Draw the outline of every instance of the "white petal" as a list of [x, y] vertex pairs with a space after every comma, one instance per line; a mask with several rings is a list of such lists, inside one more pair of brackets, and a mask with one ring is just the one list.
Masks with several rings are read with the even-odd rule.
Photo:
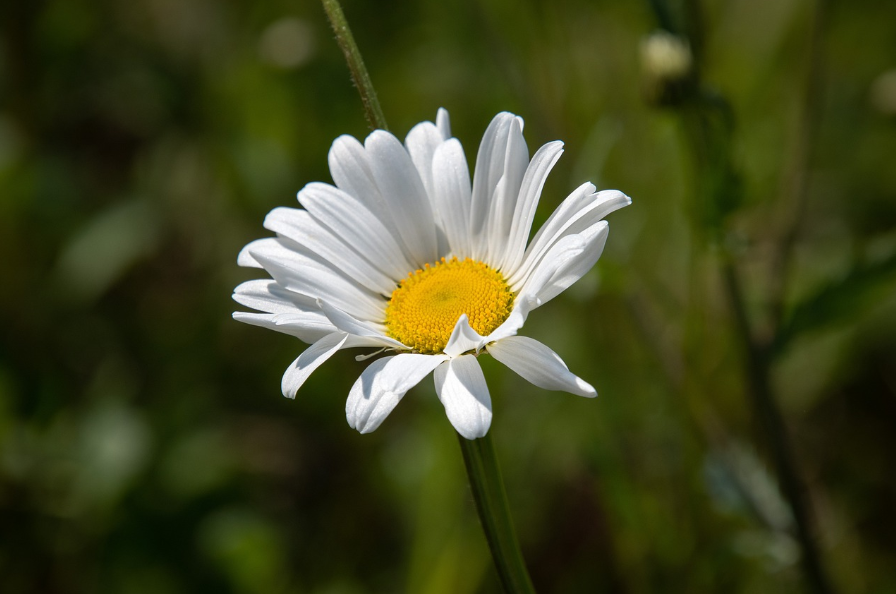
[[443, 351], [450, 357], [456, 357], [467, 351], [478, 351], [485, 343], [485, 339], [480, 335], [470, 326], [467, 314], [462, 314], [458, 320], [446, 345]]
[[376, 429], [394, 408], [408, 390], [417, 384], [447, 357], [441, 356], [414, 354], [401, 354], [380, 359], [368, 366], [353, 386], [346, 403], [346, 415], [349, 425], [362, 433], [368, 433]]
[[526, 246], [540, 196], [544, 185], [551, 170], [563, 152], [563, 142], [556, 141], [544, 145], [534, 155], [526, 170], [519, 193], [519, 198], [513, 215], [511, 228], [507, 240], [507, 247], [504, 260], [499, 267], [504, 272], [506, 277], [511, 276], [519, 266], [523, 258]]
[[518, 290], [518, 285], [530, 274], [533, 267], [556, 242], [564, 236], [564, 231], [570, 226], [571, 222], [579, 218], [595, 200], [595, 186], [587, 181], [570, 193], [552, 213], [547, 220], [536, 233], [526, 250], [521, 265], [507, 278], [508, 282], [514, 290]]
[[491, 400], [483, 373], [474, 355], [463, 355], [447, 361], [436, 368], [434, 375], [436, 389], [450, 422], [463, 437], [470, 440], [482, 437], [487, 433], [492, 419]]
[[514, 336], [523, 327], [529, 313], [539, 305], [535, 302], [535, 298], [523, 295], [518, 295], [515, 299], [513, 308], [507, 319], [496, 329], [488, 336], [484, 338], [484, 342], [488, 343], [501, 340], [509, 336]]
[[400, 342], [391, 338], [386, 336], [384, 327], [380, 324], [360, 321], [349, 314], [329, 304], [325, 301], [319, 300], [319, 304], [323, 313], [332, 324], [338, 329], [351, 335], [375, 339], [380, 346], [404, 350], [409, 348]]
[[423, 122], [413, 127], [406, 137], [405, 143], [407, 150], [425, 188], [428, 196], [433, 197], [433, 186], [432, 163], [435, 151], [445, 140], [436, 126], [430, 122]]
[[393, 238], [393, 233], [356, 197], [326, 184], [318, 183], [307, 184], [298, 194], [299, 201], [312, 215], [315, 219], [331, 230], [357, 252], [362, 254], [382, 271], [392, 278], [403, 278], [412, 268], [411, 263], [406, 259], [402, 250]]
[[258, 242], [266, 241], [263, 239], [259, 239], [251, 242], [242, 248], [237, 258], [237, 263], [239, 266], [263, 269], [263, 265], [260, 263], [251, 255], [250, 251], [254, 245]]
[[245, 323], [273, 330], [296, 337], [309, 344], [316, 342], [324, 336], [338, 331], [320, 312], [305, 312], [298, 314], [281, 314], [234, 312], [232, 315], [235, 320]]
[[[501, 218], [493, 226], [499, 226], [505, 223], [503, 216], [508, 207], [506, 197], [511, 194], [518, 194], [519, 189], [528, 159], [528, 152], [521, 134], [522, 127], [519, 118], [507, 112], [503, 112], [495, 116], [483, 136], [477, 156], [473, 182], [471, 210], [471, 232], [474, 248], [473, 258], [482, 261], [489, 257], [490, 220], [495, 217]], [[495, 194], [500, 183], [500, 192]], [[500, 203], [500, 207], [495, 206], [496, 201]]]
[[584, 252], [585, 244], [584, 240], [577, 235], [564, 237], [555, 244], [527, 278], [517, 295], [516, 300], [525, 301], [533, 310], [543, 304], [537, 297], [543, 288], [547, 286], [556, 271], [567, 262]]
[[546, 253], [563, 237], [581, 232], [611, 212], [631, 203], [630, 198], [618, 191], [610, 190], [594, 193], [594, 185], [585, 183], [568, 196], [536, 234], [525, 253], [523, 261], [517, 270], [512, 273], [508, 279], [508, 283], [514, 291], [518, 291]]
[[479, 241], [488, 219], [489, 205], [494, 187], [498, 183], [499, 177], [491, 180], [492, 163], [495, 159], [502, 163], [503, 159], [494, 155], [499, 152], [498, 142], [500, 138], [505, 138], [514, 114], [503, 112], [496, 115], [492, 120], [483, 135], [477, 155], [473, 181], [470, 222], [471, 236], [475, 243], [475, 249], [474, 258], [481, 259]]
[[520, 294], [535, 300], [536, 306], [543, 305], [577, 281], [595, 265], [606, 243], [608, 232], [608, 222], [599, 221], [579, 234], [567, 236], [559, 240], [536, 267], [529, 279], [522, 287]]
[[384, 319], [386, 301], [380, 296], [374, 294], [335, 270], [328, 264], [302, 246], [284, 238], [271, 238], [251, 243], [253, 248], [250, 252], [264, 267], [279, 284], [293, 291], [316, 298], [322, 298], [361, 319], [378, 321]]
[[382, 197], [386, 200], [399, 234], [418, 267], [424, 264], [435, 262], [438, 258], [435, 224], [431, 206], [422, 182], [412, 161], [403, 145], [391, 134], [380, 129], [370, 134], [365, 141], [365, 146], [373, 174]]
[[343, 135], [335, 139], [328, 154], [328, 162], [332, 178], [339, 189], [353, 196], [359, 200], [380, 219], [385, 220], [381, 211], [384, 206], [379, 198], [376, 183], [363, 145], [356, 139], [348, 135]]
[[435, 208], [444, 230], [452, 253], [462, 259], [472, 256], [470, 237], [471, 183], [465, 156], [459, 140], [452, 139], [439, 146], [435, 153], [432, 164], [433, 168], [434, 201]]
[[[328, 156], [331, 173], [336, 184], [340, 189], [353, 196], [369, 210], [388, 230], [389, 234], [399, 246], [407, 262], [416, 262], [413, 250], [405, 244], [399, 231], [401, 218], [396, 216], [395, 199], [381, 193], [367, 149], [353, 137], [347, 135], [336, 138]], [[407, 270], [414, 269], [409, 266]]]
[[435, 183], [433, 177], [433, 158], [438, 147], [445, 142], [441, 132], [432, 122], [422, 122], [414, 127], [406, 137], [405, 145], [423, 184], [430, 203], [433, 219], [436, 225], [437, 245], [437, 254], [444, 254], [450, 251], [442, 220], [441, 220], [435, 200]]
[[281, 207], [272, 210], [265, 218], [264, 227], [304, 246], [372, 291], [390, 296], [396, 285], [395, 281], [366, 258], [364, 254], [360, 253], [316, 220], [305, 210]]
[[300, 311], [307, 311], [313, 302], [309, 303], [306, 297], [293, 293], [278, 285], [275, 281], [268, 279], [258, 279], [244, 282], [235, 288], [232, 298], [238, 303], [256, 310], [268, 313], [292, 313]]
[[294, 398], [297, 391], [314, 370], [339, 350], [343, 345], [348, 337], [345, 333], [332, 333], [320, 339], [302, 353], [290, 366], [283, 375], [281, 386], [283, 395], [289, 398]]
[[513, 336], [487, 346], [487, 351], [499, 361], [531, 383], [544, 389], [565, 391], [585, 397], [595, 397], [597, 394], [593, 387], [570, 372], [567, 366], [557, 354], [539, 341], [523, 336]]
[[438, 113], [437, 111], [436, 125], [445, 140], [451, 139], [451, 131], [449, 114], [447, 110], [443, 108], [439, 108]]
[[[492, 195], [487, 231], [488, 247], [488, 261], [499, 265], [505, 261], [509, 245], [508, 241], [517, 210], [517, 205], [521, 190], [523, 179], [529, 163], [529, 155], [527, 146], [523, 137], [521, 121], [515, 118], [511, 124], [506, 143], [504, 161], [500, 169], [501, 175]], [[493, 171], [493, 175], [497, 175], [497, 171]]]

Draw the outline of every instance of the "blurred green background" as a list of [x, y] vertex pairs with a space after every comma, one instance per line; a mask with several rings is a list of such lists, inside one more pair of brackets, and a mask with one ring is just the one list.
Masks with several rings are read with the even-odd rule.
[[[896, 139], [896, 19], [877, 1], [741, 0], [695, 4], [575, 0], [377, 3], [348, 0], [344, 4], [392, 129], [399, 137], [444, 105], [471, 161], [490, 117], [504, 109], [523, 115], [530, 149], [561, 138], [567, 147], [542, 196], [539, 222], [582, 181], [627, 192], [635, 204], [612, 215], [609, 244], [594, 272], [530, 318], [525, 333], [548, 343], [602, 395], [595, 401], [541, 391], [489, 359], [484, 362], [496, 410], [492, 430], [520, 537], [538, 592], [792, 592], [804, 587], [793, 523], [748, 393], [744, 350], [723, 284], [721, 260], [734, 260], [749, 318], [760, 339], [781, 313], [769, 370], [811, 504], [821, 557], [838, 592], [896, 593]], [[262, 217], [310, 181], [330, 181], [325, 154], [337, 134], [367, 135], [360, 104], [320, 5], [310, 0], [11, 0], [0, 5], [0, 592], [7, 593], [485, 593], [499, 590], [471, 499], [456, 438], [428, 379], [411, 393], [376, 433], [361, 437], [344, 422], [344, 398], [364, 366], [346, 351], [318, 370], [292, 402], [279, 393], [280, 374], [304, 347], [296, 339], [232, 321], [232, 287], [260, 273], [235, 266], [239, 248], [266, 233]], [[736, 175], [737, 201], [707, 209], [694, 204], [710, 173], [692, 153], [688, 108], [658, 107], [639, 58], [643, 39], [660, 25], [664, 9], [691, 34], [704, 86], [727, 100], [733, 125], [721, 153]], [[775, 276], [782, 246], [792, 245], [785, 274]]]

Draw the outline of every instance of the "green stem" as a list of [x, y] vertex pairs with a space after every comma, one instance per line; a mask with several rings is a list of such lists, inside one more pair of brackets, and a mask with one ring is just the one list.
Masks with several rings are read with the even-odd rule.
[[733, 310], [737, 332], [742, 342], [746, 357], [746, 372], [749, 388], [748, 392], [753, 402], [753, 407], [768, 439], [777, 472], [779, 483], [790, 505], [794, 519], [797, 538], [803, 553], [801, 559], [806, 577], [812, 591], [818, 594], [831, 594], [834, 590], [826, 574], [814, 533], [811, 512], [805, 486], [798, 471], [796, 459], [789, 438], [783, 415], [772, 388], [769, 350], [754, 338], [739, 278], [733, 263], [727, 258], [722, 265], [722, 275], [726, 291]]
[[480, 520], [490, 548], [494, 562], [505, 592], [509, 594], [535, 594], [534, 590], [517, 540], [497, 459], [490, 435], [486, 434], [483, 438], [468, 440], [458, 435], [468, 476]]
[[371, 129], [379, 129], [388, 130], [386, 120], [359, 49], [352, 34], [340, 4], [338, 0], [322, 0], [325, 11], [336, 36], [336, 40], [343, 52], [355, 84], [359, 92], [364, 108], [366, 118]]

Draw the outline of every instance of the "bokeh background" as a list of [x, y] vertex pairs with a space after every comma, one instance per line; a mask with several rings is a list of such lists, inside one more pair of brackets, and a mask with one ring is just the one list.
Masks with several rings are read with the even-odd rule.
[[[549, 344], [602, 394], [596, 401], [536, 389], [492, 361], [484, 361], [495, 407], [493, 434], [522, 545], [539, 592], [795, 592], [805, 587], [793, 519], [779, 483], [768, 438], [752, 404], [745, 343], [724, 273], [735, 270], [755, 344], [772, 344], [766, 369], [798, 462], [825, 571], [837, 592], [896, 593], [896, 70], [896, 18], [878, 1], [734, 0], [727, 2], [510, 1], [377, 3], [347, 0], [344, 5], [392, 128], [399, 137], [444, 106], [471, 161], [483, 130], [496, 111], [509, 110], [524, 116], [530, 150], [559, 137], [567, 147], [542, 196], [539, 222], [583, 180], [631, 194], [635, 204], [612, 215], [608, 247], [593, 273], [531, 317], [525, 332]], [[280, 374], [304, 346], [293, 338], [234, 322], [230, 292], [239, 283], [259, 275], [234, 263], [241, 246], [263, 235], [262, 217], [310, 181], [329, 181], [325, 154], [336, 135], [368, 133], [359, 101], [320, 5], [310, 0], [10, 0], [0, 6], [0, 587], [3, 593], [372, 593], [457, 594], [499, 591], [468, 489], [458, 444], [429, 380], [413, 391], [375, 434], [359, 436], [344, 421], [344, 398], [365, 364], [342, 352], [315, 373], [293, 402], [279, 395]], [[688, 37], [696, 60], [689, 80], [670, 85], [641, 61], [644, 38], [662, 26]], [[710, 103], [688, 99], [697, 87]]]

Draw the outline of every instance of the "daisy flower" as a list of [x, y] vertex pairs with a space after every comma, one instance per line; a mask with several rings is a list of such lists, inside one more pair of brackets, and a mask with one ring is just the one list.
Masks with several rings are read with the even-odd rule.
[[482, 137], [472, 182], [461, 142], [451, 136], [448, 113], [440, 108], [435, 123], [422, 122], [412, 129], [403, 143], [387, 131], [375, 130], [362, 143], [350, 136], [337, 137], [328, 155], [329, 166], [335, 185], [311, 182], [297, 194], [302, 208], [276, 208], [267, 215], [263, 225], [277, 236], [250, 242], [238, 256], [239, 265], [265, 269], [272, 279], [246, 281], [235, 289], [234, 300], [261, 313], [234, 312], [234, 319], [292, 335], [311, 345], [287, 368], [282, 380], [282, 393], [291, 399], [313, 371], [342, 348], [372, 347], [377, 350], [358, 359], [388, 353], [370, 364], [351, 388], [345, 409], [349, 425], [364, 434], [376, 429], [411, 388], [433, 372], [436, 391], [454, 428], [466, 439], [485, 436], [492, 419], [491, 399], [477, 356], [487, 353], [538, 387], [594, 398], [594, 388], [572, 373], [556, 353], [540, 342], [518, 334], [529, 314], [573, 284], [595, 264], [607, 240], [608, 226], [603, 216], [631, 202], [625, 194], [612, 190], [598, 192], [590, 182], [582, 185], [566, 198], [529, 242], [536, 206], [548, 174], [563, 151], [559, 140], [542, 146], [530, 159], [521, 118], [507, 112], [496, 115]]

